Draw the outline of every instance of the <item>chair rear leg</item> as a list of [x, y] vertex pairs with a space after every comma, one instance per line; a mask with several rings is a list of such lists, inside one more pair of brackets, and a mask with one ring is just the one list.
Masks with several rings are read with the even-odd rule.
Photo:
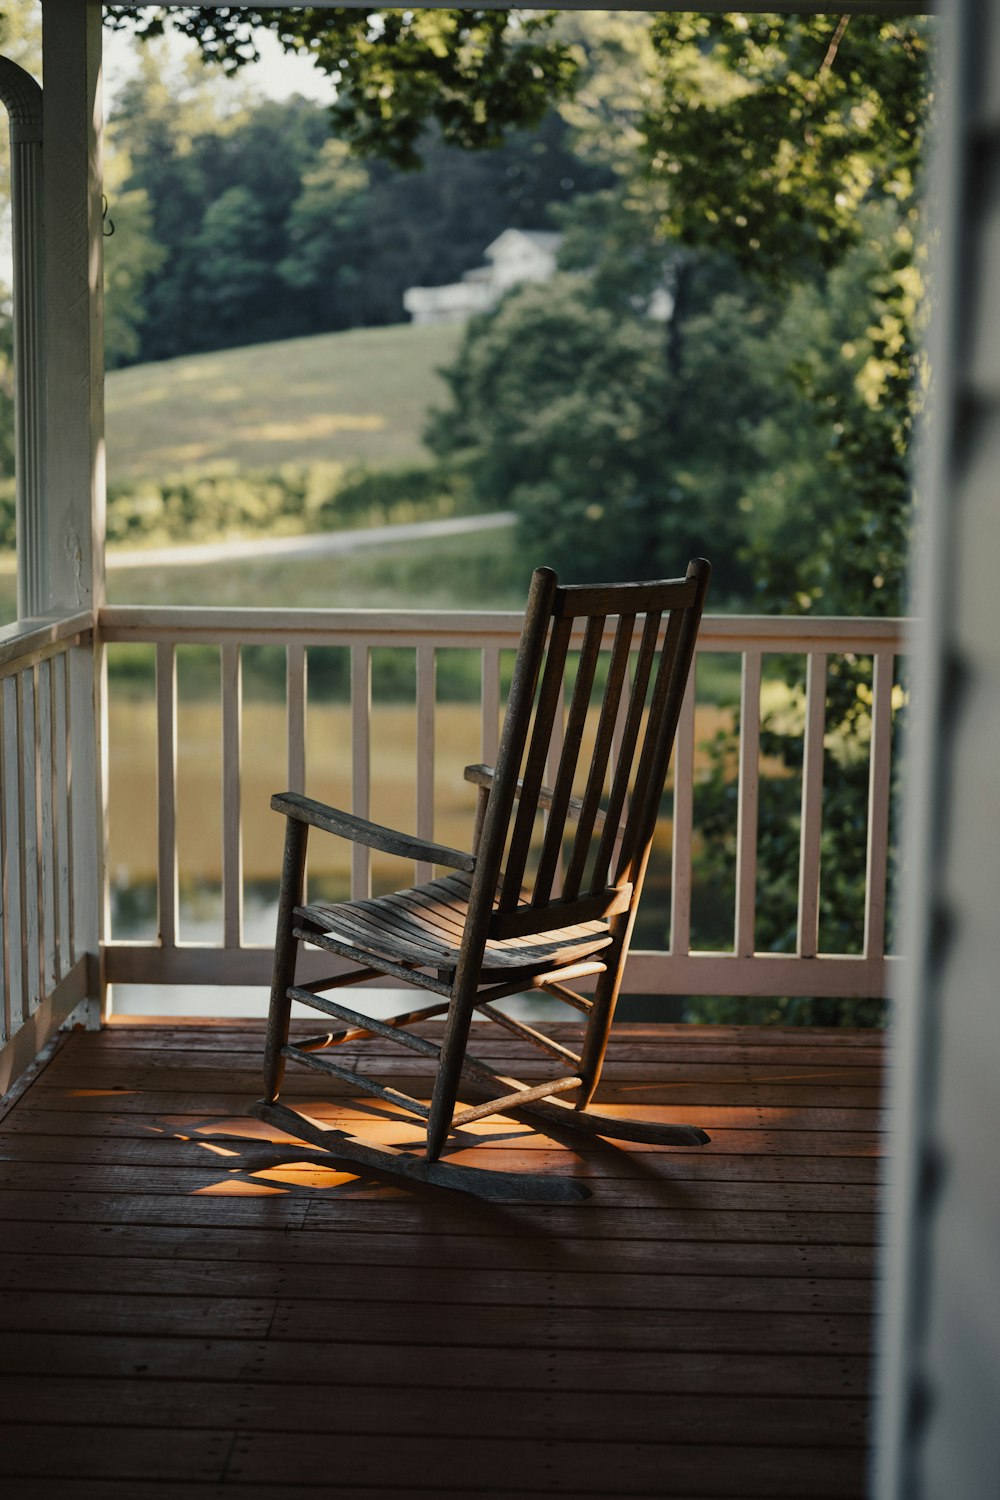
[[582, 1110], [589, 1106], [599, 1084], [623, 976], [627, 945], [625, 936], [617, 939], [614, 947], [603, 954], [608, 966], [595, 988], [591, 1011], [588, 1020], [581, 1055], [580, 1072], [583, 1080], [576, 1102], [576, 1108]]
[[291, 1005], [287, 991], [294, 981], [298, 941], [293, 934], [294, 910], [301, 902], [303, 886], [308, 827], [296, 819], [288, 818], [286, 822], [286, 835], [279, 897], [276, 938], [268, 1025], [264, 1059], [264, 1099], [270, 1103], [277, 1099], [286, 1067], [283, 1052], [288, 1040]]

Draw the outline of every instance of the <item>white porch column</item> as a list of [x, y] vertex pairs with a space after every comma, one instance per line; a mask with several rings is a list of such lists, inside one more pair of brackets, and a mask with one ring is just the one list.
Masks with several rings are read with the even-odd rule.
[[1000, 1494], [1000, 1296], [1000, 1156], [995, 1139], [1000, 1108], [1000, 1026], [997, 894], [1000, 884], [1000, 649], [996, 562], [1000, 541], [997, 471], [1000, 448], [1000, 104], [1000, 0], [958, 0], [942, 9], [936, 189], [931, 198], [941, 235], [936, 282], [936, 335], [931, 347], [937, 405], [925, 448], [921, 488], [926, 516], [916, 578], [913, 715], [907, 796], [903, 952], [909, 956], [899, 988], [894, 1060], [895, 1143], [887, 1202], [891, 1235], [882, 1262], [876, 1500], [974, 1500]]
[[36, 79], [9, 58], [0, 58], [0, 93], [10, 121], [13, 274], [17, 543], [18, 581], [17, 608], [19, 619], [43, 613], [48, 602], [48, 553], [45, 454], [44, 285], [42, 175], [42, 91]]
[[101, 61], [101, 5], [74, 0], [43, 0], [43, 102], [48, 442], [47, 446], [49, 607], [56, 610], [99, 607], [104, 598], [105, 481], [103, 388], [101, 139], [102, 135]]
[[[48, 499], [48, 610], [59, 613], [90, 609], [96, 614], [104, 600], [105, 484], [103, 372], [102, 161], [101, 5], [89, 0], [43, 0], [43, 161], [44, 171], [47, 412], [46, 473]], [[103, 652], [96, 628], [94, 652], [78, 656], [72, 672], [73, 901], [78, 942], [88, 961], [88, 1023], [98, 1024], [106, 1002], [101, 945], [105, 904], [105, 790]]]

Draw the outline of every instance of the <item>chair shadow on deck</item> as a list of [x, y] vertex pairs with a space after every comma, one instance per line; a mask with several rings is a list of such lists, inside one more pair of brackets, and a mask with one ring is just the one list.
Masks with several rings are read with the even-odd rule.
[[[184, 1138], [202, 1141], [209, 1150], [225, 1143], [232, 1153], [225, 1161], [225, 1182], [245, 1182], [248, 1187], [261, 1187], [260, 1175], [305, 1164], [350, 1174], [351, 1181], [320, 1183], [303, 1172], [300, 1183], [292, 1175], [279, 1178], [283, 1190], [341, 1196], [380, 1187], [436, 1198], [443, 1187], [449, 1194], [453, 1184], [400, 1175], [392, 1161], [384, 1167], [378, 1159], [366, 1164], [357, 1160], [356, 1145], [365, 1125], [358, 1124], [353, 1133], [318, 1119], [317, 1124], [324, 1133], [324, 1146], [313, 1146], [299, 1139], [275, 1140], [248, 1135], [249, 1124], [237, 1119], [222, 1121], [211, 1119], [185, 1127]], [[652, 1160], [642, 1152], [627, 1152], [611, 1138], [585, 1135], [556, 1121], [541, 1122], [515, 1109], [509, 1115], [483, 1116], [482, 1127], [473, 1135], [460, 1127], [451, 1132], [441, 1155], [442, 1167], [461, 1167], [453, 1158], [497, 1153], [544, 1154], [547, 1145], [560, 1149], [581, 1171], [576, 1197], [599, 1196], [601, 1181], [628, 1177], [648, 1192], [648, 1205], [680, 1208], [693, 1199], [690, 1187], [663, 1174], [661, 1155]], [[423, 1144], [423, 1132], [411, 1130], [413, 1118], [396, 1107], [383, 1108], [356, 1097], [350, 1101], [352, 1114], [364, 1115], [385, 1134], [385, 1127], [401, 1127], [391, 1150], [402, 1152], [419, 1151]], [[524, 1201], [519, 1181], [524, 1174], [509, 1170], [490, 1174], [510, 1184], [510, 1195], [497, 1191], [484, 1195], [495, 1203]], [[533, 1182], [546, 1182], [547, 1175], [529, 1173]], [[627, 1155], [628, 1171], [620, 1171]]]

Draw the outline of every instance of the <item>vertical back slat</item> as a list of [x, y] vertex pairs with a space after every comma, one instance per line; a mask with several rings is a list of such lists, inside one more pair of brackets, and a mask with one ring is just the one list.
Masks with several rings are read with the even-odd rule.
[[[627, 663], [625, 680], [618, 707], [613, 734], [610, 764], [610, 776], [612, 786], [621, 759], [624, 745], [632, 683], [631, 669]], [[619, 859], [623, 834], [620, 824], [615, 837], [610, 863], [616, 865]], [[626, 794], [624, 811], [627, 815], [628, 799]], [[633, 627], [633, 647], [635, 632]]]
[[[548, 751], [545, 764], [544, 779], [546, 785], [551, 787], [557, 778], [563, 750], [565, 731], [565, 711], [566, 677], [564, 668], [564, 674], [559, 686], [558, 699], [549, 737]], [[562, 862], [561, 845], [557, 845], [555, 851], [555, 865], [553, 870], [552, 889], [557, 895], [561, 889], [562, 877]], [[543, 830], [547, 830], [551, 819], [551, 811], [543, 808], [542, 815]]]
[[584, 793], [569, 865], [562, 892], [566, 899], [573, 899], [578, 895], [590, 847], [595, 822], [617, 732], [624, 729], [620, 714], [635, 623], [634, 614], [619, 616], [610, 660], [603, 699], [596, 729], [591, 765]]
[[[370, 743], [371, 687], [370, 652], [366, 644], [354, 643], [351, 648], [352, 802], [352, 812], [359, 817], [368, 818], [370, 814]], [[352, 899], [367, 897], [371, 892], [370, 851], [366, 846], [354, 843], [352, 847], [351, 878]]]
[[825, 653], [811, 652], [807, 660], [806, 695], [806, 716], [803, 753], [797, 940], [797, 952], [800, 957], [814, 957], [818, 949], [820, 862], [826, 709], [827, 659]]
[[563, 676], [573, 620], [565, 617], [557, 620], [553, 626], [524, 767], [523, 782], [507, 858], [507, 864], [498, 905], [500, 910], [508, 910], [517, 904], [525, 869], [533, 824], [548, 757], [551, 736], [556, 714], [562, 705]]
[[36, 729], [36, 676], [34, 667], [18, 673], [18, 702], [22, 764], [22, 855], [21, 884], [23, 896], [24, 951], [26, 986], [24, 1019], [34, 1010], [41, 996], [41, 972], [39, 942], [40, 873], [39, 866], [38, 757]]
[[176, 799], [177, 795], [177, 672], [175, 646], [168, 642], [160, 642], [156, 648], [157, 764], [158, 812], [158, 929], [161, 944], [169, 949], [177, 945], [178, 876]]
[[52, 662], [48, 658], [39, 663], [37, 682], [37, 735], [39, 770], [40, 856], [40, 938], [43, 994], [50, 994], [55, 986], [58, 969], [56, 905], [54, 805], [55, 795], [53, 744], [53, 693]]
[[691, 894], [695, 720], [695, 673], [691, 670], [682, 704], [675, 742], [671, 878], [670, 953], [676, 956], [685, 956], [690, 950]]
[[[674, 671], [683, 617], [679, 611], [673, 609], [668, 616], [664, 640], [649, 705], [647, 727], [633, 784], [632, 799], [618, 861], [616, 880], [634, 879], [637, 867], [645, 864], [647, 840], [651, 838], [657, 809], [662, 792], [662, 782], [658, 774], [658, 760]], [[665, 779], [666, 764], [661, 768]]]
[[578, 765], [605, 625], [605, 616], [594, 616], [588, 620], [567, 722], [559, 753], [558, 767], [553, 778], [553, 796], [531, 902], [535, 905], [545, 904], [549, 899], [561, 848], [569, 802]]
[[70, 885], [71, 863], [69, 806], [69, 770], [70, 754], [67, 691], [66, 656], [60, 653], [53, 662], [53, 750], [55, 769], [55, 862], [57, 893], [57, 949], [59, 957], [59, 978], [63, 978], [71, 966], [70, 913]]
[[[433, 643], [420, 641], [416, 649], [416, 828], [417, 837], [434, 840], [435, 698], [436, 691], [435, 670], [436, 657]], [[419, 883], [432, 878], [433, 868], [429, 862], [419, 861], [416, 866], [416, 878]]]
[[750, 957], [754, 953], [757, 864], [757, 827], [758, 823], [760, 699], [762, 658], [760, 650], [748, 650], [743, 657], [741, 693], [737, 840], [737, 876], [735, 922], [735, 953], [741, 957]]
[[882, 957], [885, 950], [885, 934], [888, 832], [891, 783], [892, 696], [894, 659], [891, 652], [876, 652], [873, 661], [872, 737], [870, 754], [868, 832], [867, 838], [864, 955], [869, 960]]
[[484, 892], [492, 900], [500, 870], [525, 746], [530, 728], [540, 666], [549, 632], [553, 606], [558, 597], [557, 577], [549, 568], [539, 568], [533, 572], [495, 763], [496, 772], [487, 802], [478, 849], [478, 861], [470, 897], [470, 928], [474, 937], [466, 942], [485, 940], [487, 920], [474, 916]]
[[646, 615], [631, 690], [627, 714], [606, 814], [606, 821], [588, 888], [595, 894], [607, 886], [612, 857], [620, 864], [624, 846], [619, 826], [627, 799], [632, 767], [640, 732], [662, 616], [659, 612], [651, 612]]
[[226, 949], [242, 945], [242, 892], [243, 884], [241, 752], [242, 728], [242, 682], [240, 646], [227, 641], [222, 647], [223, 826], [223, 936]]

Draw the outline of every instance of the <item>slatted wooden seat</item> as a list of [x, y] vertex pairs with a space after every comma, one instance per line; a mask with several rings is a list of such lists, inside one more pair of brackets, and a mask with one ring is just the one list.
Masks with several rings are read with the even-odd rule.
[[[436, 969], [443, 976], [452, 976], [460, 958], [462, 937], [468, 917], [472, 876], [460, 873], [371, 900], [345, 902], [332, 907], [318, 904], [297, 908], [296, 915], [302, 926], [302, 940], [313, 942], [318, 934], [327, 936], [329, 950], [351, 957], [394, 959]], [[522, 977], [529, 981], [533, 971], [589, 956], [612, 943], [606, 920], [600, 920], [521, 937], [487, 940], [481, 966], [481, 977], [508, 977], [511, 970], [525, 971]]]
[[[265, 1093], [254, 1113], [348, 1161], [493, 1197], [556, 1199], [585, 1195], [569, 1179], [498, 1174], [441, 1161], [449, 1133], [492, 1113], [514, 1110], [592, 1133], [665, 1144], [699, 1144], [709, 1139], [697, 1127], [621, 1120], [595, 1111], [590, 1104], [599, 1082], [708, 583], [709, 565], [696, 559], [681, 580], [561, 588], [552, 570], [538, 569], [533, 579], [495, 767], [467, 766], [465, 777], [480, 789], [476, 825], [468, 853], [402, 834], [288, 791], [271, 799], [287, 824], [265, 1068]], [[285, 1067], [290, 1059], [389, 1101], [427, 1126], [424, 1156], [372, 1146], [327, 1127], [278, 1100]], [[456, 872], [385, 896], [330, 905], [302, 900], [307, 835], [309, 827]], [[331, 1049], [372, 1038], [391, 1041], [438, 1062], [430, 1103], [333, 1060]], [[558, 1075], [533, 1086], [494, 1073], [467, 1052], [471, 1021], [476, 1012], [535, 1044], [562, 1067]], [[496, 1002], [532, 989], [557, 997], [587, 1017], [579, 1055], [501, 1010]], [[431, 1004], [381, 1022], [331, 998], [332, 991], [380, 975], [389, 975], [438, 997]], [[309, 985], [295, 983], [296, 956], [302, 943], [354, 961], [357, 966]], [[342, 1029], [289, 1044], [289, 1017], [296, 1001], [337, 1019]], [[422, 1019], [447, 1015], [441, 1046], [413, 1029]], [[455, 1112], [462, 1078], [489, 1098]], [[558, 748], [553, 786], [542, 784], [554, 745]], [[594, 983], [592, 997], [570, 987], [581, 980]], [[582, 624], [579, 652], [569, 649]]]

